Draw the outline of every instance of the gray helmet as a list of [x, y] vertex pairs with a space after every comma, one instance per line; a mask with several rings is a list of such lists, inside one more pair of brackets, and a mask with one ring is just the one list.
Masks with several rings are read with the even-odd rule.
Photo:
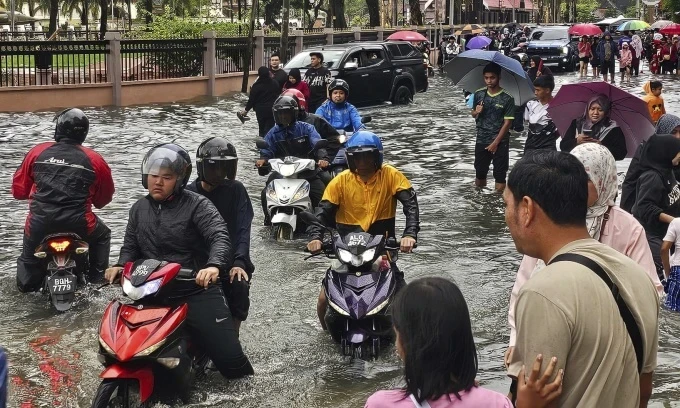
[[144, 188], [148, 188], [148, 175], [158, 175], [161, 169], [168, 169], [178, 177], [174, 189], [174, 194], [181, 193], [187, 184], [192, 172], [192, 166], [190, 156], [183, 148], [176, 144], [170, 143], [158, 145], [149, 150], [142, 161], [142, 184]]

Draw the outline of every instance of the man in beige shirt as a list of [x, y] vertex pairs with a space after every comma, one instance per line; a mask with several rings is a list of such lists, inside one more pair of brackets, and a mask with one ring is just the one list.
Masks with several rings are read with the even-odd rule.
[[[652, 391], [652, 375], [657, 361], [659, 316], [658, 297], [653, 284], [642, 268], [627, 257], [591, 238], [585, 226], [588, 190], [588, 177], [581, 163], [573, 156], [559, 151], [527, 156], [517, 163], [510, 174], [504, 195], [506, 220], [518, 252], [543, 260], [548, 266], [533, 275], [520, 290], [516, 307], [517, 342], [508, 369], [509, 376], [516, 378], [522, 366], [531, 367], [538, 353], [548, 359], [554, 356], [558, 359], [557, 369], [564, 368], [563, 390], [558, 407], [604, 407], [629, 408], [646, 407]], [[631, 311], [642, 338], [642, 374], [638, 374], [638, 367], [634, 346], [610, 289], [594, 271], [576, 262], [560, 261], [549, 264], [556, 256], [564, 253], [580, 254], [599, 264], [614, 283]]]

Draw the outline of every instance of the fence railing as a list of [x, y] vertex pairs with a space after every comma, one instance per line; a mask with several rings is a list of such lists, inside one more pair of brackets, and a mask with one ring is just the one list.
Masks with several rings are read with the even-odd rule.
[[[239, 37], [237, 38], [218, 38], [215, 40], [216, 56], [216, 74], [243, 72], [243, 63], [246, 55], [248, 38], [244, 37]], [[251, 53], [249, 62], [248, 63], [251, 70], [254, 65], [254, 53]]]
[[14, 41], [12, 42], [0, 42], [0, 87], [15, 86], [66, 84], [104, 83], [108, 81], [107, 72], [107, 56], [109, 52], [106, 41], [58, 41], [52, 42]]
[[206, 48], [203, 39], [175, 39], [171, 40], [129, 40], [121, 41], [122, 80], [125, 81], [177, 78], [203, 75], [203, 54]]

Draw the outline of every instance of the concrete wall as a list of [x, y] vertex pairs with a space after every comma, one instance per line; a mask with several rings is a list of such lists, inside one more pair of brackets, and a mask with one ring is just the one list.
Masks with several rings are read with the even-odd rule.
[[[53, 110], [70, 107], [100, 107], [114, 105], [112, 83], [99, 84], [59, 85], [15, 87], [0, 88], [0, 112], [22, 112], [46, 110]], [[121, 90], [121, 105], [125, 106], [155, 103], [169, 103], [192, 99], [202, 96], [208, 95], [208, 77], [191, 77], [161, 80], [126, 82], [122, 83]], [[215, 96], [222, 95], [234, 92], [241, 92], [242, 74], [238, 73], [218, 74], [215, 81]], [[249, 87], [257, 77], [256, 72], [251, 72], [249, 78]]]

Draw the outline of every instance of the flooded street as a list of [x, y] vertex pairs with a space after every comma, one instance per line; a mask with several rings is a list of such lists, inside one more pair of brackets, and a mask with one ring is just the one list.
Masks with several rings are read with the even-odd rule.
[[[208, 136], [222, 136], [234, 142], [239, 154], [239, 179], [247, 186], [255, 209], [251, 253], [256, 268], [252, 284], [250, 316], [241, 328], [241, 341], [255, 369], [253, 377], [226, 383], [216, 374], [199, 384], [189, 407], [361, 407], [374, 390], [399, 386], [400, 365], [393, 348], [384, 350], [378, 362], [366, 362], [340, 357], [337, 347], [319, 327], [315, 307], [321, 279], [329, 260], [318, 258], [304, 262], [305, 239], [278, 244], [263, 226], [258, 197], [266, 179], [257, 175], [255, 168], [257, 124], [254, 118], [242, 126], [235, 114], [246, 103], [243, 94], [213, 100], [162, 106], [96, 109], [86, 109], [91, 125], [87, 142], [108, 161], [117, 187], [113, 202], [98, 214], [112, 230], [112, 264], [117, 258], [131, 204], [146, 194], [140, 182], [140, 162], [147, 149], [161, 142], [175, 142], [186, 148], [194, 159], [197, 145]], [[509, 384], [502, 362], [508, 339], [507, 316], [509, 295], [520, 259], [504, 222], [502, 198], [490, 189], [480, 192], [473, 188], [475, 125], [464, 104], [462, 92], [443, 76], [431, 78], [429, 92], [417, 95], [414, 104], [404, 107], [386, 105], [359, 110], [374, 117], [368, 127], [383, 138], [386, 160], [408, 175], [418, 193], [422, 220], [418, 247], [413, 254], [401, 256], [400, 264], [407, 281], [429, 275], [448, 277], [456, 281], [468, 301], [479, 355], [479, 378], [481, 385], [505, 393]], [[121, 295], [120, 288], [107, 287], [99, 293], [85, 291], [72, 311], [57, 315], [40, 294], [20, 295], [15, 287], [16, 259], [20, 251], [27, 203], [13, 200], [10, 193], [11, 177], [27, 151], [35, 144], [52, 139], [54, 112], [0, 115], [0, 180], [0, 240], [0, 344], [7, 349], [10, 360], [10, 407], [89, 407], [99, 381], [100, 365], [97, 360], [99, 318], [110, 299]], [[680, 406], [680, 331], [680, 315], [662, 311], [660, 348], [651, 407]], [[664, 79], [664, 95], [668, 112], [678, 114], [680, 83]], [[511, 163], [521, 157], [525, 137], [512, 134]], [[646, 71], [630, 89], [637, 95], [648, 75]], [[575, 74], [557, 75], [558, 85], [575, 80]], [[397, 216], [398, 232], [404, 225], [400, 207]]]

